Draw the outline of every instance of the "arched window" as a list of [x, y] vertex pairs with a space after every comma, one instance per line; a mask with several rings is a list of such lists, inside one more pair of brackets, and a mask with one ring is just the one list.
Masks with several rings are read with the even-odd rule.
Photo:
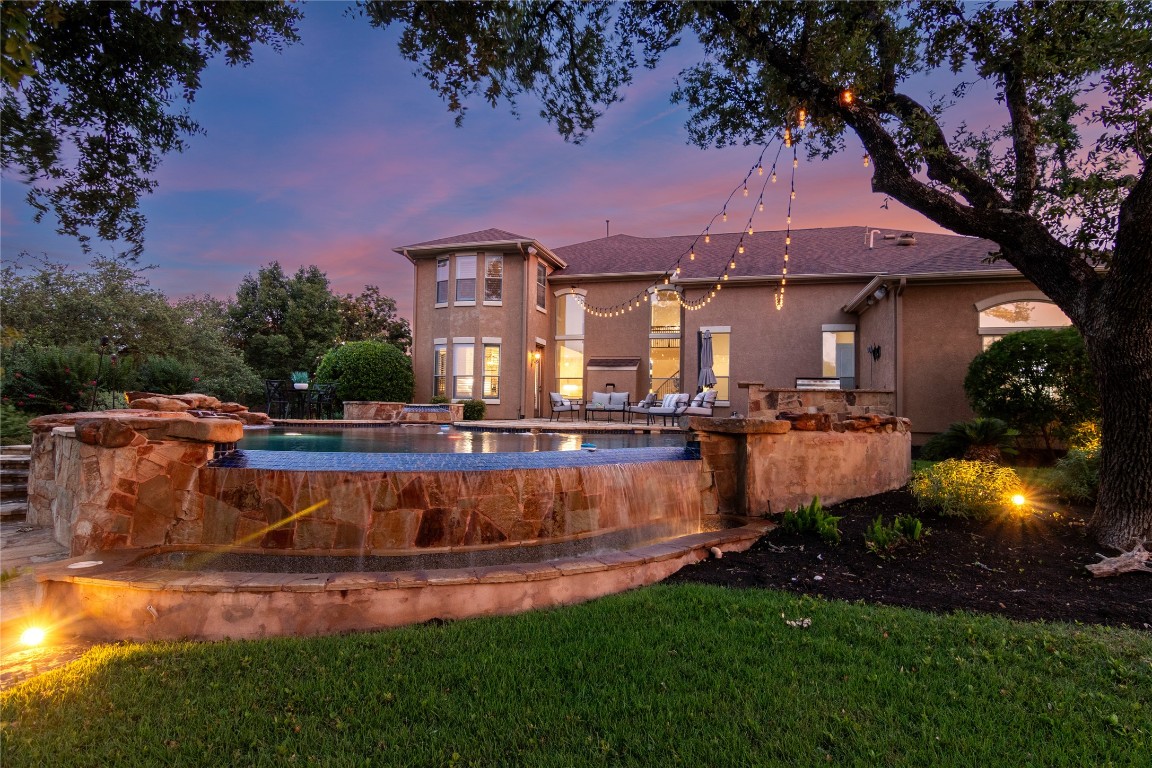
[[583, 397], [585, 313], [582, 301], [587, 293], [584, 289], [560, 289], [554, 293], [557, 300], [556, 307], [556, 388], [564, 397], [577, 398]]
[[985, 350], [997, 340], [1012, 332], [1036, 329], [1058, 329], [1072, 325], [1070, 319], [1040, 291], [1030, 291], [996, 296], [977, 303], [979, 332]]

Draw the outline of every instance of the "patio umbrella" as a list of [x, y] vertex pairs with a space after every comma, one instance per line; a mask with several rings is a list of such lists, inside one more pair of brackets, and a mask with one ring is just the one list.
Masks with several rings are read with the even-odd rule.
[[713, 354], [712, 335], [710, 331], [704, 331], [701, 335], [700, 362], [700, 368], [698, 380], [698, 385], [702, 389], [716, 386], [717, 380], [712, 368], [713, 364]]

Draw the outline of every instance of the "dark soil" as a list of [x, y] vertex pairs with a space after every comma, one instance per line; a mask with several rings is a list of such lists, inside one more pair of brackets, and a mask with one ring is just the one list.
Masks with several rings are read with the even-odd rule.
[[[944, 613], [961, 610], [1000, 615], [1015, 619], [1110, 625], [1152, 630], [1152, 573], [1129, 573], [1097, 580], [1083, 566], [1099, 561], [1101, 549], [1085, 532], [1091, 509], [1053, 504], [1030, 516], [979, 521], [921, 513], [910, 493], [903, 489], [836, 505], [829, 513], [840, 516], [841, 543], [833, 546], [813, 534], [785, 534], [780, 527], [761, 538], [747, 551], [690, 565], [667, 579], [668, 583], [700, 582], [738, 588], [771, 588], [847, 601], [861, 601]], [[929, 531], [918, 542], [907, 544], [882, 557], [866, 549], [864, 531], [878, 515], [889, 525], [898, 514], [918, 516]]]

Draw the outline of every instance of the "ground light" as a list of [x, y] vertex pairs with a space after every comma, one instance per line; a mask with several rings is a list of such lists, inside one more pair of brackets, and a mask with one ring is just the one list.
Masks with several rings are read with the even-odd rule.
[[43, 644], [46, 638], [46, 633], [44, 629], [37, 627], [29, 627], [22, 632], [20, 639], [21, 643], [30, 647], [34, 647]]

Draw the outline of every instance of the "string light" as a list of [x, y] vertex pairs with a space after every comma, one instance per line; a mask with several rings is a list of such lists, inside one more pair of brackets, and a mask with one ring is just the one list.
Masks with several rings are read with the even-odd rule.
[[710, 243], [710, 235], [708, 234], [706, 234], [704, 240], [706, 244]]
[[855, 98], [853, 92], [849, 89], [845, 89], [841, 94], [841, 100], [844, 104], [849, 105], [853, 103]]
[[771, 181], [774, 185], [777, 181], [777, 176], [775, 172], [776, 171], [773, 171], [771, 177]]
[[749, 193], [746, 181], [743, 188], [743, 197], [747, 197]]
[[863, 165], [865, 168], [869, 167], [870, 163], [870, 157], [867, 153], [863, 155]]
[[690, 261], [694, 261], [695, 259], [695, 254], [694, 250], [691, 250], [689, 256]]
[[803, 129], [805, 128], [807, 113], [802, 107], [798, 111], [798, 128]]
[[735, 269], [736, 267], [736, 263], [734, 259], [730, 261], [729, 265], [729, 269]]
[[763, 212], [764, 208], [763, 200], [761, 199], [758, 205], [758, 210], [759, 212]]
[[792, 147], [792, 133], [790, 128], [785, 128], [784, 133], [784, 141], [785, 147]]
[[763, 176], [763, 168], [761, 163], [758, 163], [757, 168], [757, 175], [759, 176]]
[[742, 255], [745, 252], [743, 243], [738, 246], [738, 253]]

